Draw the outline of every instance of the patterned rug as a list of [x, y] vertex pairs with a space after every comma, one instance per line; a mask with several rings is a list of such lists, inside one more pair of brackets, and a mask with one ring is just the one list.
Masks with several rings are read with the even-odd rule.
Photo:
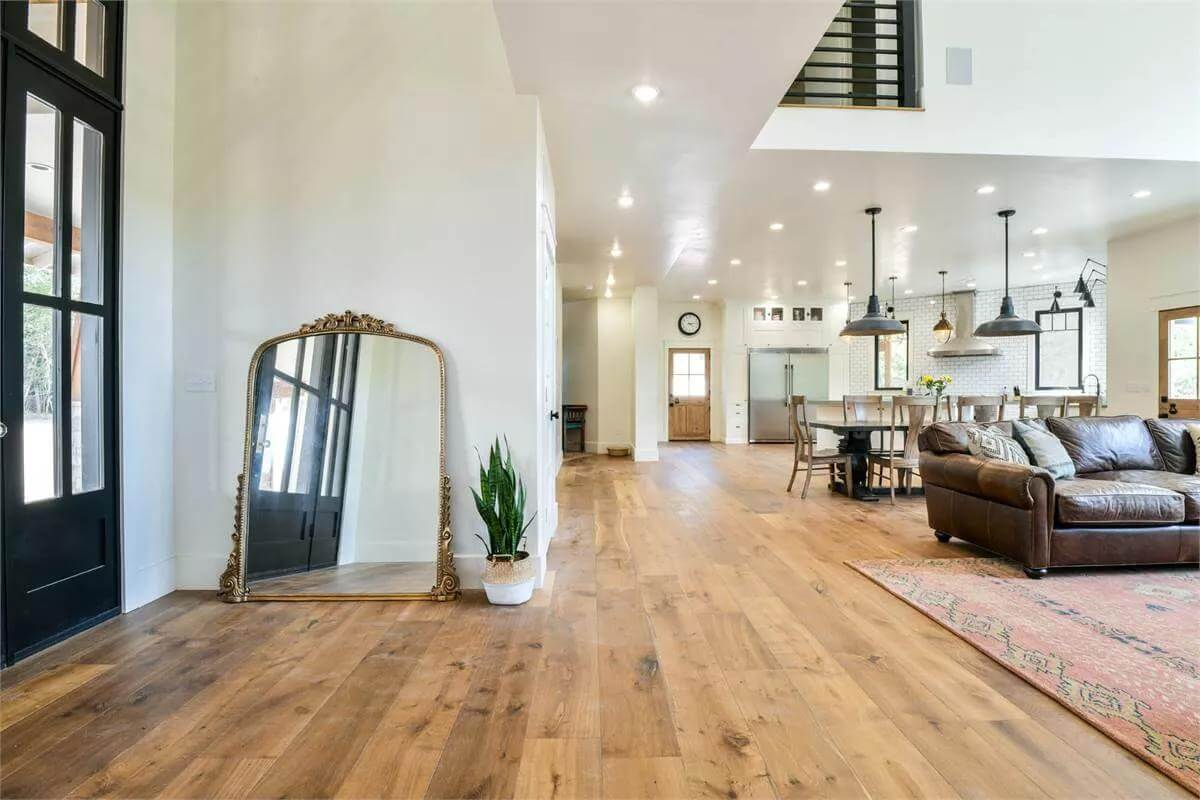
[[847, 562], [853, 568], [912, 605], [1058, 701], [1181, 785], [1200, 795], [1200, 571], [1183, 568], [1052, 573], [1042, 580], [1029, 580], [1015, 563], [1001, 559], [950, 559], [882, 560]]

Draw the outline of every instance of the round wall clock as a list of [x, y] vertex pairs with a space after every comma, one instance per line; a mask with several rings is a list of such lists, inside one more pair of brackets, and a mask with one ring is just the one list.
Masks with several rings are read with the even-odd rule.
[[678, 328], [681, 333], [687, 336], [692, 336], [698, 333], [701, 327], [701, 321], [699, 315], [693, 312], [686, 312], [681, 314], [678, 320]]

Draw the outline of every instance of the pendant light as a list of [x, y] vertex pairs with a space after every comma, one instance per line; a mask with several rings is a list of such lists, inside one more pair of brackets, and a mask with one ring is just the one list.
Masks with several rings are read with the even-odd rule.
[[871, 295], [868, 300], [866, 313], [861, 319], [847, 323], [839, 335], [846, 336], [887, 336], [905, 333], [904, 325], [896, 320], [890, 319], [880, 311], [879, 299], [875, 291], [876, 259], [876, 217], [882, 210], [878, 207], [871, 207], [864, 211], [871, 217], [872, 245]]
[[1053, 301], [1049, 309], [1050, 313], [1055, 314], [1059, 313], [1061, 310], [1059, 300], [1063, 295], [1056, 285], [1053, 295]]
[[846, 295], [846, 321], [842, 332], [840, 335], [841, 340], [848, 344], [852, 341], [851, 337], [845, 333], [845, 329], [849, 326], [851, 321], [850, 298], [850, 287], [852, 286], [852, 282], [846, 280], [844, 283]]
[[898, 278], [899, 277], [894, 275], [889, 277], [889, 281], [891, 282], [891, 300], [887, 310], [888, 315], [891, 319], [895, 320], [895, 283]]
[[946, 270], [940, 270], [939, 274], [942, 280], [941, 299], [941, 311], [940, 318], [933, 328], [933, 338], [937, 344], [946, 344], [950, 339], [953, 332], [953, 326], [948, 320], [945, 309], [945, 277], [949, 272]]
[[1009, 290], [1009, 219], [1016, 213], [1011, 208], [998, 212], [1005, 225], [1005, 292], [998, 317], [978, 326], [973, 334], [978, 337], [999, 337], [1032, 335], [1041, 333], [1043, 329], [1035, 322], [1017, 317]]

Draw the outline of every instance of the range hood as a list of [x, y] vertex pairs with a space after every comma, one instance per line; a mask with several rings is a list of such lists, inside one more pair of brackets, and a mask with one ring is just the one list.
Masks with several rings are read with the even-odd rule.
[[929, 356], [939, 358], [983, 356], [992, 356], [999, 355], [999, 349], [987, 340], [974, 336], [975, 325], [974, 310], [975, 291], [970, 291], [951, 292], [950, 298], [955, 308], [955, 320], [952, 338], [944, 344], [935, 345], [927, 351]]

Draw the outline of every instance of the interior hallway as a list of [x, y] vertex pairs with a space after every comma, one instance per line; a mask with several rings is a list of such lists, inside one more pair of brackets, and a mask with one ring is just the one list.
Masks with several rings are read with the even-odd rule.
[[462, 603], [292, 603], [225, 605], [208, 593], [176, 592], [3, 672], [3, 797], [752, 797], [1175, 797], [1184, 791], [1050, 699], [841, 563], [850, 558], [978, 555], [964, 544], [938, 545], [925, 526], [920, 498], [869, 505], [829, 495], [817, 478], [807, 501], [785, 493], [790, 447], [663, 446], [658, 464], [591, 456], [568, 459], [560, 477], [561, 526], [551, 549], [551, 579], [529, 606], [498, 609], [471, 592]]

